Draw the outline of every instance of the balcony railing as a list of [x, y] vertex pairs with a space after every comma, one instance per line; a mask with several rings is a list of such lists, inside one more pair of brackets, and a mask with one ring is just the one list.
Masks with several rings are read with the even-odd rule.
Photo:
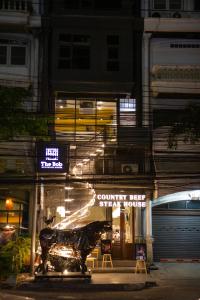
[[200, 66], [190, 66], [192, 65], [184, 66], [171, 66], [161, 65], [157, 65], [152, 68], [152, 80], [171, 80], [186, 81], [184, 80], [191, 81], [199, 81], [200, 79]]
[[30, 10], [30, 1], [24, 0], [0, 0], [0, 11], [9, 11], [26, 12]]

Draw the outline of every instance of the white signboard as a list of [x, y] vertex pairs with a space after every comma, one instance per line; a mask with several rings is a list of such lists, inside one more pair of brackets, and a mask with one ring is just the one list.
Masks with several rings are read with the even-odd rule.
[[98, 201], [98, 205], [101, 207], [144, 207], [146, 206], [145, 198], [147, 196], [143, 194], [132, 194], [128, 195], [124, 194], [98, 194], [97, 193], [96, 198]]

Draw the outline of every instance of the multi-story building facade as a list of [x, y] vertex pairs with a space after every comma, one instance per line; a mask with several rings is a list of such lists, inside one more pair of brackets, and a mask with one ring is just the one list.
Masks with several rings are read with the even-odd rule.
[[[27, 111], [36, 113], [39, 109], [39, 43], [39, 31], [41, 27], [40, 7], [39, 2], [23, 0], [18, 1], [2, 0], [0, 3], [0, 85], [3, 87], [20, 87], [32, 91], [31, 95], [24, 104]], [[28, 228], [31, 221], [32, 213], [29, 214], [30, 204], [33, 200], [34, 188], [34, 184], [33, 180], [35, 176], [34, 149], [34, 144], [31, 138], [20, 137], [20, 138], [15, 137], [10, 141], [0, 141], [0, 224], [10, 223], [20, 227]], [[10, 206], [6, 205], [6, 197], [10, 197], [11, 202]], [[1, 115], [5, 114], [2, 110]]]
[[153, 246], [154, 250], [154, 260], [184, 258], [199, 258], [199, 241], [198, 234], [200, 226], [199, 208], [199, 187], [200, 147], [199, 143], [185, 143], [182, 135], [178, 137], [178, 144], [176, 150], [168, 147], [168, 138], [170, 127], [174, 122], [178, 122], [180, 116], [189, 104], [199, 105], [200, 87], [200, 42], [199, 38], [200, 22], [200, 10], [199, 1], [178, 0], [180, 1], [166, 0], [161, 1], [153, 0], [151, 1], [142, 1], [142, 12], [144, 19], [143, 52], [143, 101], [150, 110], [152, 129], [152, 154], [154, 159], [156, 192], [152, 203], [153, 209], [152, 236], [154, 240]]
[[[68, 1], [48, 2], [45, 8], [46, 16], [44, 20], [44, 47], [46, 70], [44, 70], [43, 86], [47, 87], [46, 92], [49, 107], [55, 116], [55, 123], [53, 134], [55, 141], [67, 144], [69, 151], [69, 168], [66, 173], [57, 177], [57, 185], [45, 184], [42, 191], [44, 206], [41, 214], [56, 215], [55, 226], [65, 227], [74, 226], [97, 220], [107, 220], [112, 221], [114, 235], [106, 237], [112, 240], [112, 252], [113, 258], [134, 259], [134, 243], [146, 239], [142, 232], [142, 216], [144, 208], [152, 197], [153, 186], [152, 177], [151, 148], [148, 115], [148, 111], [143, 109], [141, 89], [141, 48], [143, 24], [139, 16], [139, 1], [112, 0], [106, 1], [91, 0], [87, 1]], [[148, 223], [146, 234], [150, 238]]]

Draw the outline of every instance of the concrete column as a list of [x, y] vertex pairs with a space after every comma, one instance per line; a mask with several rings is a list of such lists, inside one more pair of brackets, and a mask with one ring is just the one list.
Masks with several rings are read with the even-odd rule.
[[146, 236], [147, 256], [147, 260], [150, 265], [153, 261], [153, 249], [152, 242], [153, 244], [152, 231], [152, 205], [151, 200], [148, 194], [146, 200], [145, 218], [146, 224], [145, 222]]
[[36, 248], [35, 250], [36, 244], [36, 236], [37, 218], [37, 212], [38, 194], [38, 175], [36, 175], [35, 186], [35, 194], [33, 199], [33, 203], [32, 220], [32, 229], [31, 246], [31, 274], [34, 275], [34, 270], [35, 254]]
[[144, 33], [143, 36], [142, 55], [142, 87], [143, 93], [143, 114], [142, 118], [143, 126], [149, 126], [149, 121], [150, 115], [149, 117], [150, 109], [149, 111], [150, 99], [150, 79], [149, 75], [150, 71], [150, 42], [151, 34], [149, 33]]
[[45, 202], [44, 195], [44, 185], [45, 184], [41, 183], [40, 188], [40, 197], [39, 201], [40, 199], [39, 204], [40, 204], [39, 207], [40, 208], [39, 212], [38, 223], [37, 221], [38, 227], [38, 232], [40, 232], [40, 231], [44, 226], [43, 218], [44, 216], [44, 200]]
[[141, 219], [141, 208], [138, 207], [134, 209], [134, 220], [135, 236], [135, 243], [140, 243], [142, 239], [142, 231], [141, 224], [142, 226]]

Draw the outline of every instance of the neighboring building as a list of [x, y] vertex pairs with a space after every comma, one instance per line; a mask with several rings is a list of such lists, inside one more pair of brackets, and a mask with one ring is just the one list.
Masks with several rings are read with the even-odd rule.
[[151, 1], [143, 1], [142, 9], [144, 20], [143, 51], [143, 101], [150, 108], [153, 132], [152, 147], [155, 169], [155, 179], [156, 191], [153, 201], [153, 218], [154, 260], [184, 258], [200, 258], [199, 250], [200, 244], [199, 240], [200, 220], [200, 197], [199, 191], [200, 181], [199, 175], [200, 163], [200, 144], [184, 143], [182, 135], [178, 138], [178, 149], [169, 149], [167, 140], [170, 127], [172, 123], [177, 121], [184, 108], [190, 103], [199, 104], [200, 94], [200, 1], [190, 0], [153, 0]]
[[[48, 101], [47, 105], [55, 115], [55, 127], [52, 132], [56, 141], [69, 145], [69, 169], [66, 174], [52, 175], [53, 184], [44, 185], [42, 195], [44, 207], [40, 215], [56, 215], [56, 226], [65, 227], [78, 225], [97, 220], [111, 220], [113, 225], [113, 236], [108, 236], [112, 241], [112, 252], [113, 258], [134, 259], [134, 242], [143, 241], [141, 216], [144, 211], [144, 207], [152, 196], [152, 168], [150, 135], [147, 111], [143, 111], [141, 88], [141, 48], [143, 24], [139, 16], [139, 7], [140, 1], [120, 0], [109, 1], [99, 0], [79, 1], [67, 0], [46, 2], [44, 24], [43, 22], [45, 65], [43, 84]], [[88, 200], [93, 197], [96, 192], [96, 201], [87, 207]], [[143, 207], [134, 207], [138, 205]]]
[[[40, 7], [39, 1], [16, 0], [2, 0], [0, 3], [0, 85], [10, 87], [21, 87], [31, 90], [33, 96], [28, 99], [25, 104], [26, 111], [35, 112], [39, 111], [39, 67], [39, 31], [41, 26]], [[0, 224], [11, 223], [17, 226], [28, 228], [31, 223], [32, 214], [28, 214], [32, 203], [33, 195], [35, 189], [33, 179], [35, 177], [34, 148], [34, 144], [31, 138], [16, 139], [11, 142], [0, 141]], [[8, 196], [13, 201], [9, 207], [4, 204]]]

